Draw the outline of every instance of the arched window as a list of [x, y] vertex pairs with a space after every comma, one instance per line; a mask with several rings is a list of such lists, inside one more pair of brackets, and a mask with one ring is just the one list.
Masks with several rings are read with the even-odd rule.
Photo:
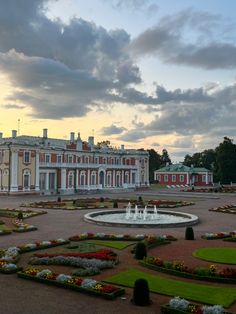
[[80, 185], [83, 186], [85, 185], [85, 180], [86, 178], [84, 170], [82, 173], [81, 171], [80, 178]]
[[116, 175], [116, 186], [119, 187], [121, 186], [121, 176], [119, 171]]
[[105, 185], [110, 186], [111, 186], [111, 173], [110, 170], [107, 174], [107, 184]]
[[73, 188], [74, 186], [74, 172], [72, 171], [70, 171], [68, 175], [68, 188]]
[[29, 169], [25, 169], [23, 172], [23, 189], [26, 191], [30, 190], [30, 180], [31, 174]]
[[125, 183], [128, 184], [129, 182], [129, 173], [127, 171], [125, 174]]
[[91, 185], [96, 185], [96, 173], [94, 170], [91, 175]]

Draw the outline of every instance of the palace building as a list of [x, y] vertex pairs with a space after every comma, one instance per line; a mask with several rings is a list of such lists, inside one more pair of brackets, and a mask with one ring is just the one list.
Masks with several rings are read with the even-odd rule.
[[166, 166], [162, 168], [155, 171], [154, 172], [154, 179], [160, 183], [160, 184], [169, 185], [181, 185], [208, 186], [213, 184], [213, 172], [205, 168], [201, 167], [192, 167], [194, 166], [189, 167], [182, 164], [173, 164], [171, 165], [167, 164]]
[[0, 193], [12, 193], [67, 194], [78, 193], [83, 190], [92, 190], [115, 189], [122, 188], [124, 189], [149, 186], [149, 153], [142, 149], [125, 149], [123, 144], [120, 148], [112, 147], [108, 141], [95, 144], [93, 136], [89, 136], [88, 141], [82, 141], [79, 132], [76, 139], [74, 131], [70, 133], [70, 140], [48, 138], [48, 129], [43, 129], [42, 137], [23, 135], [17, 136], [17, 131], [13, 129], [11, 137], [4, 137], [0, 132]]

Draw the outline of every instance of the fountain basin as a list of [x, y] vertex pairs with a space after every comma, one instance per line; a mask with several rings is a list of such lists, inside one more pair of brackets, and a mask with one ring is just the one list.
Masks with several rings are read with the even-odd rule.
[[181, 227], [190, 226], [198, 223], [199, 221], [198, 216], [190, 214], [181, 212], [162, 210], [158, 210], [158, 215], [155, 220], [154, 218], [145, 220], [136, 218], [136, 220], [132, 219], [126, 219], [126, 210], [106, 210], [104, 211], [97, 211], [89, 213], [84, 216], [84, 220], [88, 222], [106, 226], [129, 227], [143, 227], [148, 228], [157, 227], [162, 228], [177, 227]]

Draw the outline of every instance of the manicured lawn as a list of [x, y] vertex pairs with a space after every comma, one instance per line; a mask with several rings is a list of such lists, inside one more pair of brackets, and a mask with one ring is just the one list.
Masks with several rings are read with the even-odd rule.
[[219, 263], [229, 264], [236, 265], [236, 248], [231, 248], [225, 247], [223, 248], [202, 248], [198, 249], [193, 252], [193, 256], [208, 261]]
[[220, 304], [226, 308], [230, 306], [236, 299], [236, 288], [230, 288], [212, 286], [200, 284], [196, 284], [170, 279], [160, 276], [151, 275], [141, 271], [134, 269], [130, 269], [130, 270], [122, 272], [114, 276], [105, 279], [104, 281], [115, 284], [129, 287], [133, 287], [136, 279], [142, 278], [148, 281], [150, 291], [161, 294], [173, 296], [179, 296], [183, 298], [202, 303], [211, 304]]
[[88, 243], [94, 244], [96, 245], [109, 247], [121, 250], [127, 247], [136, 243], [137, 242], [131, 241], [109, 241], [93, 240], [89, 240]]
[[0, 223], [0, 230], [4, 232], [11, 232], [11, 228], [10, 230], [3, 222], [1, 225]]

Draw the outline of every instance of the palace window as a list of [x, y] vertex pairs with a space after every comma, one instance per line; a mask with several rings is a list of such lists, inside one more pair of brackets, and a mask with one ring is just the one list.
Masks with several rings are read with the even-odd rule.
[[30, 163], [30, 152], [26, 151], [24, 153], [24, 163]]
[[62, 155], [57, 155], [57, 163], [62, 163]]
[[50, 154], [46, 154], [45, 157], [45, 161], [46, 163], [50, 163], [51, 161], [51, 155]]

